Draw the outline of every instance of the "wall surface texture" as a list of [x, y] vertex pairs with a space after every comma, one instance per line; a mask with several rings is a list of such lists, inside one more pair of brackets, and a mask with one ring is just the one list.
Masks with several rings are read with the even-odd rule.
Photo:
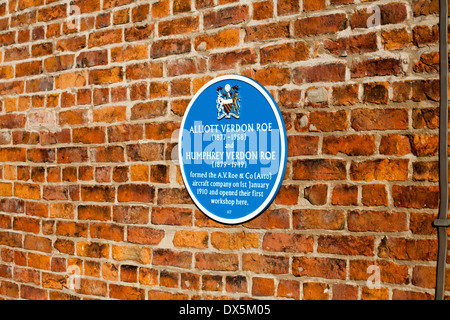
[[[0, 0], [0, 297], [7, 299], [236, 299], [245, 298], [292, 299], [434, 299], [437, 246], [436, 232], [431, 223], [436, 218], [439, 199], [438, 176], [439, 73], [438, 24], [438, 0], [373, 1], [359, 0], [174, 0], [147, 1], [117, 0]], [[228, 226], [213, 222], [196, 209], [185, 188], [172, 152], [177, 144], [177, 131], [190, 99], [208, 81], [223, 74], [241, 74], [255, 79], [270, 91], [281, 109], [288, 134], [288, 163], [283, 185], [269, 209], [253, 220], [242, 225]]]

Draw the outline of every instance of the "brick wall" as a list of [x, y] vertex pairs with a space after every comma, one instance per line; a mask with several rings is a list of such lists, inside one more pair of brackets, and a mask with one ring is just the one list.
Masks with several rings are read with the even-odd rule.
[[[438, 0], [375, 1], [359, 0], [177, 0], [143, 1], [121, 0], [0, 0], [0, 297], [7, 299], [110, 299], [235, 298], [350, 299], [433, 299], [438, 240], [431, 222], [436, 218], [439, 199], [438, 188]], [[268, 210], [250, 222], [235, 226], [224, 226], [209, 219], [196, 209], [184, 188], [179, 168], [171, 158], [176, 142], [175, 134], [190, 99], [206, 81], [223, 74], [242, 74], [257, 80], [272, 93], [282, 112], [288, 134], [289, 157], [285, 179], [277, 197]]]

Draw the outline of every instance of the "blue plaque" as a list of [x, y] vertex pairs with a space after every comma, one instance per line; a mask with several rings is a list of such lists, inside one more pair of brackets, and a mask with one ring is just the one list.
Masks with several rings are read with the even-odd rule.
[[212, 220], [227, 224], [240, 224], [254, 218], [264, 211], [274, 199], [281, 185], [285, 173], [287, 157], [287, 143], [286, 132], [282, 116], [276, 103], [268, 91], [257, 82], [247, 77], [236, 75], [226, 75], [211, 80], [198, 91], [188, 106], [181, 125], [179, 140], [179, 158], [182, 175], [186, 188], [197, 207]]

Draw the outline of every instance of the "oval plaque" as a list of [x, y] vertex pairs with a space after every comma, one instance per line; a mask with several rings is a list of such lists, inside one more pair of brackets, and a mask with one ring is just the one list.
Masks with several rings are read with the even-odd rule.
[[287, 147], [286, 132], [282, 116], [276, 103], [268, 91], [257, 82], [247, 77], [236, 75], [228, 75], [216, 78], [204, 85], [195, 95], [188, 106], [181, 125], [179, 140], [179, 157], [182, 176], [189, 194], [199, 209], [213, 220], [227, 224], [240, 224], [254, 218], [264, 211], [271, 203], [279, 190], [285, 173], [287, 157]]

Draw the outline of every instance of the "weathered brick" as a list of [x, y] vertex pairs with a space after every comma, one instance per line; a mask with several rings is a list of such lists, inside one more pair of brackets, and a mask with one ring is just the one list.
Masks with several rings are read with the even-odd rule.
[[437, 208], [439, 201], [439, 191], [438, 187], [432, 186], [404, 186], [396, 185], [392, 187], [392, 194], [395, 206], [397, 207], [416, 208], [420, 209], [425, 208]]
[[110, 44], [116, 43], [120, 43], [122, 40], [122, 30], [120, 29], [112, 29], [110, 30], [93, 32], [89, 34], [88, 41], [88, 47], [91, 48], [95, 47], [99, 47]]
[[313, 238], [305, 235], [299, 234], [272, 233], [266, 233], [263, 239], [262, 248], [268, 251], [288, 252], [303, 253], [312, 252], [314, 243]]
[[153, 202], [155, 195], [155, 191], [153, 187], [145, 184], [126, 184], [118, 186], [117, 197], [118, 202], [131, 202], [135, 201], [144, 202]]
[[310, 36], [322, 34], [335, 33], [341, 31], [345, 29], [347, 25], [347, 18], [346, 14], [338, 13], [337, 14], [309, 17], [300, 19], [294, 22], [294, 32], [295, 36]]
[[282, 274], [287, 273], [289, 269], [289, 259], [286, 257], [267, 255], [260, 254], [254, 253], [244, 253], [242, 256], [242, 266], [243, 270], [247, 271], [251, 271], [257, 273], [261, 273]]
[[253, 49], [239, 49], [241, 50], [230, 51], [232, 52], [220, 53], [211, 55], [210, 62], [211, 66], [209, 67], [214, 71], [235, 68], [238, 66], [243, 65], [252, 64], [256, 63], [257, 59], [257, 55]]
[[346, 265], [345, 260], [341, 259], [329, 258], [301, 257], [294, 257], [292, 264], [292, 271], [294, 276], [299, 277], [309, 276], [312, 277], [318, 277], [332, 279], [345, 279], [346, 275]]
[[293, 161], [293, 179], [298, 180], [342, 180], [346, 178], [346, 169], [345, 162], [338, 160], [328, 159], [330, 160], [322, 159], [317, 159], [315, 160], [299, 160]]
[[192, 16], [184, 17], [166, 21], [158, 22], [158, 32], [160, 36], [168, 36], [176, 34], [195, 33], [199, 28], [199, 17]]
[[303, 83], [324, 82], [337, 82], [345, 80], [345, 75], [346, 65], [339, 63], [335, 63], [331, 64], [321, 65], [309, 67], [299, 67], [295, 69], [293, 74], [294, 82], [299, 84]]
[[367, 211], [355, 210], [349, 212], [348, 221], [348, 226], [349, 230], [356, 231], [387, 231], [392, 232], [407, 231], [407, 215], [403, 212], [396, 212], [374, 211]]
[[392, 59], [379, 59], [367, 60], [359, 62], [353, 64], [351, 68], [351, 78], [357, 78], [366, 77], [379, 76], [398, 75], [402, 73], [401, 63], [399, 60], [390, 58]]
[[315, 111], [310, 113], [309, 117], [309, 121], [310, 125], [309, 127], [310, 131], [343, 131], [347, 129], [348, 125], [348, 111], [344, 110], [339, 111], [330, 111], [332, 112], [324, 111]]
[[353, 109], [351, 115], [351, 122], [352, 128], [359, 131], [370, 130], [407, 129], [408, 127], [408, 113], [406, 109]]
[[227, 254], [223, 253], [206, 253], [200, 252], [195, 254], [195, 263], [196, 267], [200, 270], [225, 271], [234, 271], [238, 270], [239, 264], [237, 255], [232, 253]]
[[357, 255], [374, 256], [374, 238], [371, 236], [361, 236], [357, 237], [349, 235], [323, 235], [319, 237], [318, 242], [318, 246], [317, 251], [321, 253], [339, 254], [350, 255]]
[[[407, 17], [407, 11], [405, 3], [390, 3], [383, 5], [379, 6], [380, 19], [379, 23], [382, 25], [393, 24], [397, 24], [403, 22]], [[361, 9], [353, 13], [350, 18], [350, 24], [352, 29], [359, 28], [368, 28], [372, 26], [377, 22], [374, 16], [375, 12], [374, 10], [370, 11], [366, 9]]]
[[242, 5], [238, 6], [230, 7], [222, 9], [215, 11], [211, 11], [204, 15], [204, 25], [205, 29], [219, 28], [220, 27], [227, 26], [231, 24], [238, 24], [247, 21], [249, 18], [249, 7], [246, 5]]
[[203, 34], [195, 38], [194, 46], [197, 51], [212, 50], [212, 49], [233, 47], [238, 45], [240, 41], [239, 29], [233, 29], [227, 29], [214, 34]]
[[352, 180], [361, 181], [386, 180], [391, 181], [404, 181], [408, 179], [408, 171], [409, 160], [405, 159], [380, 159], [378, 160], [370, 160], [359, 162], [352, 162], [350, 169], [350, 176]]
[[164, 236], [165, 232], [163, 230], [148, 228], [150, 227], [145, 227], [129, 226], [127, 229], [127, 241], [134, 243], [148, 245], [156, 245], [160, 243]]
[[347, 136], [338, 137], [332, 136], [327, 136], [323, 138], [322, 152], [325, 154], [331, 154], [335, 155], [339, 153], [343, 153], [350, 156], [368, 156], [374, 154], [376, 146], [375, 145], [375, 137], [371, 135], [351, 135]]
[[377, 38], [375, 33], [367, 33], [369, 34], [351, 36], [347, 37], [338, 38], [337, 40], [330, 40], [328, 39], [324, 40], [324, 48], [326, 49], [334, 55], [344, 57], [353, 54], [360, 54], [377, 51]]
[[191, 44], [189, 39], [169, 39], [165, 40], [159, 40], [154, 42], [151, 47], [151, 52], [150, 54], [151, 58], [155, 59], [172, 55], [181, 54], [186, 53], [191, 51]]

